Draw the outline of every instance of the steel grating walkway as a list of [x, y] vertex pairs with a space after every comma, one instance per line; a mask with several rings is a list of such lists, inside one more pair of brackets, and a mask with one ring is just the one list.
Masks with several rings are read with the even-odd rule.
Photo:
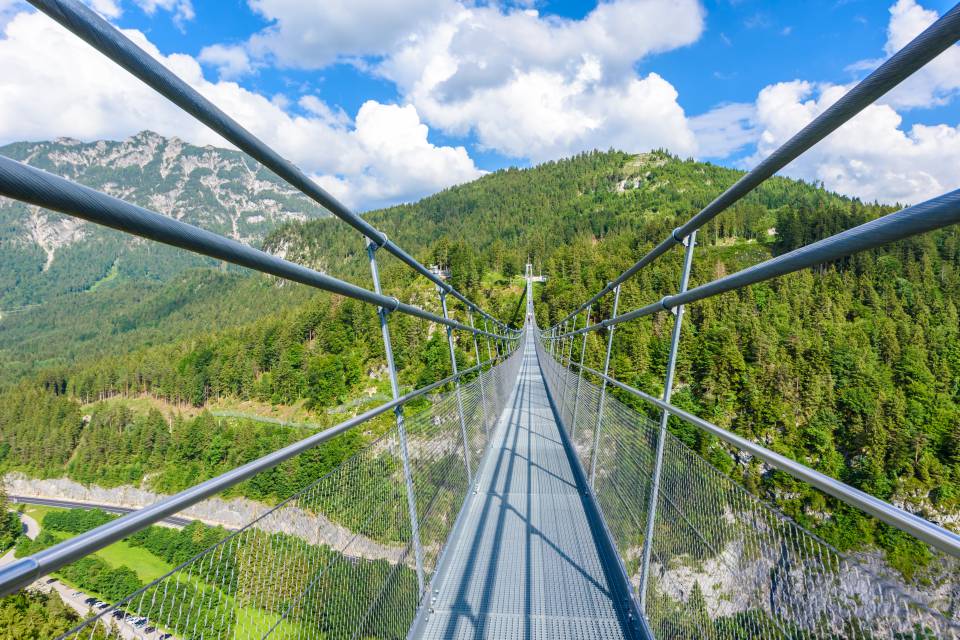
[[609, 639], [632, 638], [627, 616], [622, 575], [609, 553], [603, 553], [605, 534], [585, 492], [580, 471], [574, 468], [552, 408], [539, 367], [532, 335], [529, 331], [516, 388], [499, 423], [479, 474], [476, 493], [464, 508], [433, 583], [433, 604], [416, 626], [413, 636], [428, 639]]

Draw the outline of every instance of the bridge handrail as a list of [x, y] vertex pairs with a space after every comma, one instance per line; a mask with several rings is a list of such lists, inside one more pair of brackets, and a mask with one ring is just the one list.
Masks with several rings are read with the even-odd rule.
[[707, 283], [628, 312], [573, 331], [553, 336], [557, 340], [583, 334], [677, 307], [817, 265], [827, 263], [869, 249], [958, 223], [960, 223], [960, 189], [884, 216]]
[[680, 227], [602, 289], [548, 329], [554, 329], [578, 315], [648, 265], [741, 199], [766, 180], [838, 128], [960, 39], [960, 4], [957, 4], [797, 133]]
[[[396, 311], [477, 335], [499, 338], [506, 336], [478, 329], [400, 301], [281, 258], [237, 241], [146, 209], [4, 156], [0, 156], [0, 195], [71, 215], [105, 226], [297, 282], [378, 306], [389, 311]], [[507, 332], [516, 332], [508, 327]]]
[[844, 503], [861, 510], [892, 526], [913, 536], [955, 557], [960, 558], [960, 536], [946, 529], [802, 464], [733, 433], [669, 403], [648, 394], [586, 365], [582, 365], [570, 358], [563, 357], [559, 359], [561, 365], [567, 363], [659, 408], [743, 451], [747, 452], [796, 479], [816, 487]]
[[504, 329], [508, 326], [486, 312], [432, 272], [365, 220], [347, 207], [321, 187], [301, 170], [245, 128], [128, 38], [111, 24], [78, 0], [29, 0], [33, 5], [188, 113], [243, 151], [302, 193], [357, 230], [377, 246], [386, 250], [447, 293], [454, 296], [470, 309]]
[[141, 509], [129, 513], [96, 528], [0, 568], [0, 597], [10, 594], [28, 585], [34, 580], [88, 555], [176, 514], [257, 474], [270, 469], [353, 428], [389, 411], [394, 410], [434, 390], [509, 357], [511, 352], [497, 356], [387, 402], [329, 428], [182, 491]]

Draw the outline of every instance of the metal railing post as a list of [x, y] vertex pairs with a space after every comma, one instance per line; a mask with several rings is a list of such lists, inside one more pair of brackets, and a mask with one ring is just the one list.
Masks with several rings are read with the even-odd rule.
[[[583, 374], [583, 368], [587, 338], [589, 334], [585, 332], [583, 335], [577, 381], [574, 394], [574, 405], [571, 423], [571, 444], [573, 444], [577, 427], [577, 418], [579, 402], [579, 396]], [[587, 306], [585, 327], [590, 325], [591, 306]]]
[[[669, 414], [665, 409], [661, 415], [648, 511], [648, 515], [639, 587], [640, 611], [646, 616], [646, 590], [649, 574], [649, 568], [652, 550], [652, 541], [657, 510], [663, 459]], [[682, 324], [684, 306], [680, 305], [675, 308], [676, 316], [672, 334], [671, 348], [668, 360], [663, 398], [666, 403], [670, 401]], [[680, 294], [687, 290], [696, 240], [696, 230], [683, 240], [686, 247], [680, 285]]]
[[552, 358], [555, 354], [554, 349], [555, 343], [556, 327], [551, 329], [550, 336], [549, 341], [550, 339], [550, 354]]
[[[492, 360], [493, 358], [489, 335], [485, 335], [486, 346], [488, 354], [488, 360]], [[485, 334], [489, 334], [488, 322], [486, 317], [484, 317], [484, 328]]]
[[[602, 419], [607, 382], [605, 377], [601, 383], [600, 397], [592, 447], [591, 460], [589, 476], [589, 483], [592, 490], [595, 484], [595, 474], [600, 431], [602, 426]], [[609, 370], [611, 355], [613, 335], [615, 325], [608, 328], [607, 344], [603, 372], [604, 376], [609, 375]], [[617, 285], [615, 289], [611, 318], [616, 317], [619, 302], [620, 292], [620, 285]]]
[[[395, 413], [407, 499], [408, 515], [410, 520], [412, 541], [414, 548], [416, 571], [418, 583], [418, 595], [423, 595], [425, 587], [425, 581], [423, 561], [423, 551], [420, 538], [419, 524], [404, 419], [403, 406], [396, 406]], [[380, 306], [378, 310], [386, 359], [390, 378], [392, 395], [394, 400], [400, 397], [400, 391], [387, 318], [390, 310]], [[382, 294], [378, 267], [376, 259], [376, 251], [379, 247], [368, 239], [367, 248], [374, 287], [377, 294]]]
[[[569, 322], [565, 322], [561, 330], [558, 347], [559, 353], [558, 361], [561, 371], [564, 367], [564, 356], [566, 349], [566, 342], [567, 338], [563, 337], [567, 332]], [[561, 394], [561, 402], [558, 408], [562, 418], [563, 410], [563, 402], [565, 397], [566, 387], [566, 377], [562, 371], [557, 374], [563, 378], [559, 380], [563, 385], [563, 390]], [[574, 323], [576, 318], [574, 317]]]
[[[562, 419], [565, 411], [567, 390], [569, 386], [569, 373], [572, 367], [572, 361], [573, 345], [575, 340], [575, 336], [570, 336], [568, 340], [569, 342], [569, 356], [567, 356], [563, 374], [564, 378], [564, 385], [560, 410]], [[570, 331], [576, 331], [576, 322], [578, 315], [573, 318]], [[563, 364], [563, 350], [561, 353], [561, 364]]]
[[[472, 485], [472, 469], [468, 436], [468, 432], [466, 426], [459, 377], [455, 382], [455, 391], [457, 402], [459, 420], [462, 434], [465, 466], [467, 474], [468, 485]], [[452, 375], [457, 375], [458, 367], [456, 359], [454, 343], [452, 335], [452, 328], [448, 326], [446, 332], [451, 361], [452, 371]], [[446, 292], [438, 287], [443, 314], [444, 318], [449, 318], [446, 296]]]
[[[484, 373], [481, 366], [478, 375], [481, 394], [481, 415], [484, 431], [489, 439], [489, 428], [487, 422], [487, 413], [485, 388]], [[479, 366], [481, 362], [476, 331], [472, 335], [476, 362]], [[471, 328], [475, 328], [474, 321], [473, 312], [469, 310], [468, 315]]]

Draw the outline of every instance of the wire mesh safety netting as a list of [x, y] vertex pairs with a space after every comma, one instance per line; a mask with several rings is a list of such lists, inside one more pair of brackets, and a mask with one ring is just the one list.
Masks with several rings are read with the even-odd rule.
[[[194, 522], [181, 530], [154, 526], [132, 536], [126, 543], [142, 547], [175, 565], [173, 570], [102, 610], [92, 609], [88, 618], [60, 638], [201, 638], [214, 640], [230, 638], [405, 639], [421, 600], [402, 463], [400, 430], [396, 425], [352, 457], [235, 532]], [[404, 421], [425, 575], [428, 582], [468, 492], [467, 460], [476, 468], [514, 385], [523, 350], [519, 350], [502, 363], [449, 390], [431, 396], [409, 411]], [[462, 434], [465, 429], [468, 443], [466, 457]], [[463, 406], [463, 428], [458, 407]]]
[[[957, 612], [960, 577], [956, 560], [933, 550], [946, 579], [917, 598], [876, 555], [844, 555], [735, 482], [668, 432], [665, 437], [662, 471], [653, 533], [645, 615], [650, 631], [657, 640], [679, 638], [850, 639], [854, 640], [960, 638]], [[538, 342], [541, 366], [567, 436], [577, 455], [635, 593], [640, 588], [643, 554], [659, 426], [613, 396], [609, 385], [596, 384], [587, 374], [565, 368]]]

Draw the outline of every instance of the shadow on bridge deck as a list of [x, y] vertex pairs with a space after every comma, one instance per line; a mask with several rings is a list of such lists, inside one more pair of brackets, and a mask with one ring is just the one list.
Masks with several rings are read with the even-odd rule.
[[634, 638], [625, 604], [626, 588], [615, 558], [610, 557], [603, 528], [585, 492], [585, 486], [557, 422], [538, 363], [532, 335], [529, 331], [515, 392], [499, 422], [477, 482], [477, 491], [466, 505], [433, 582], [433, 606], [417, 623], [413, 636], [426, 639], [457, 639], [480, 638], [513, 639]]

